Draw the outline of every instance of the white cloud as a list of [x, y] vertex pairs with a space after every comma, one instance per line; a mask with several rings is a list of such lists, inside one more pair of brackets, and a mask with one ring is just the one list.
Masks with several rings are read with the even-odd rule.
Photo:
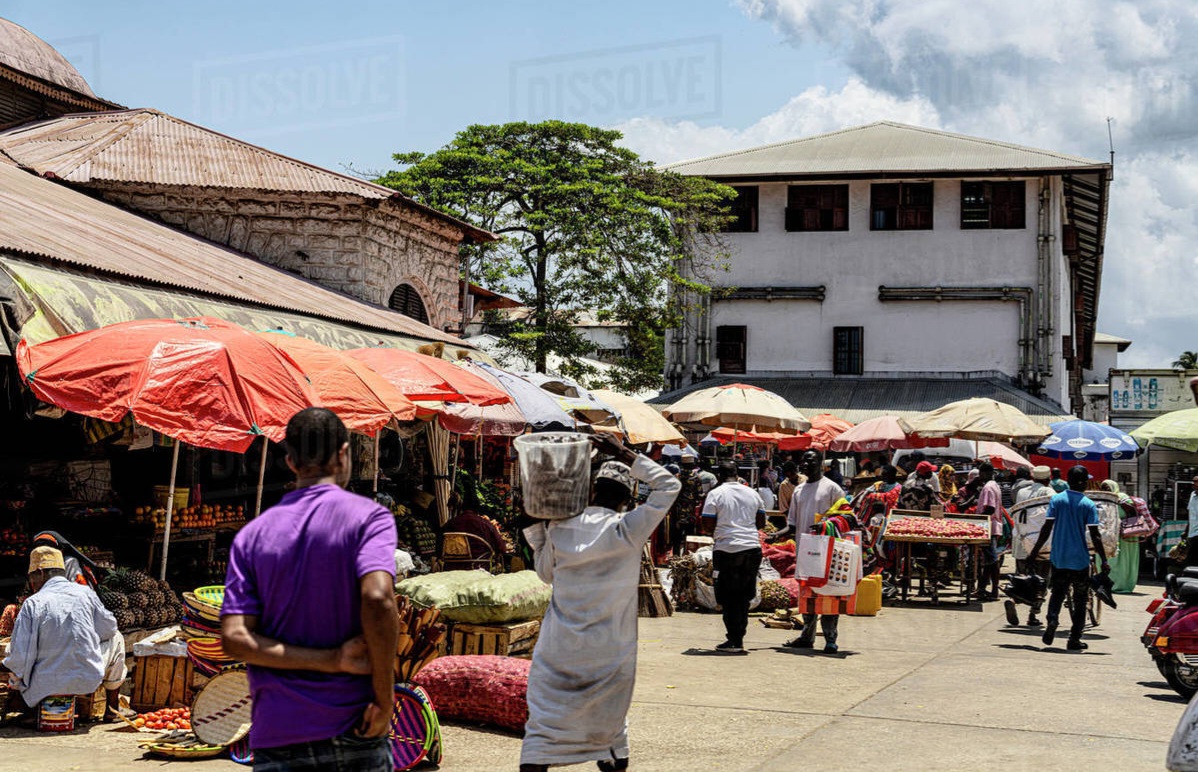
[[1133, 365], [1167, 366], [1179, 351], [1198, 349], [1198, 309], [1186, 299], [1198, 281], [1198, 127], [1198, 47], [1198, 4], [1187, 0], [1055, 0], [975, 0], [965, 6], [957, 0], [739, 0], [744, 14], [770, 24], [796, 46], [813, 41], [832, 48], [855, 75], [842, 89], [810, 88], [743, 131], [642, 118], [622, 124], [627, 144], [653, 160], [667, 162], [795, 138], [847, 126], [890, 119], [1099, 158], [1107, 154], [1106, 118], [1111, 115], [1118, 157], [1111, 199], [1099, 328], [1136, 341], [1121, 360]]

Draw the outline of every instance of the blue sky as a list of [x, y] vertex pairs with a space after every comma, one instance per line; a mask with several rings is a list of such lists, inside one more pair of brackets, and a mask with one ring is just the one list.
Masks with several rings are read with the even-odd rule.
[[[6, 3], [4, 14], [62, 50], [103, 97], [128, 106], [150, 106], [330, 168], [385, 169], [394, 151], [436, 149], [466, 125], [545, 116], [561, 105], [563, 117], [610, 125], [631, 117], [692, 118], [701, 126], [746, 127], [809, 85], [848, 77], [818, 45], [792, 47], [770, 28], [727, 3], [663, 2], [548, 3], [526, 2], [315, 2], [101, 3], [63, 0]], [[608, 77], [613, 86], [623, 73], [625, 92], [620, 104], [588, 81]], [[306, 103], [295, 95], [310, 88]]]

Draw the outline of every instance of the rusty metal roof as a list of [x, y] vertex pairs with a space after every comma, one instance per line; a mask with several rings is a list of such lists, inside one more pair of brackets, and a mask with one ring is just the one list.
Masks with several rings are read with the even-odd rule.
[[96, 97], [84, 78], [69, 61], [50, 45], [28, 30], [8, 20], [0, 18], [0, 63], [19, 71], [90, 97]]
[[348, 194], [368, 199], [396, 201], [448, 223], [475, 240], [488, 241], [496, 238], [488, 232], [426, 206], [389, 188], [309, 164], [219, 133], [153, 109], [136, 109], [67, 115], [10, 129], [0, 134], [0, 150], [23, 167], [75, 184], [87, 185], [108, 182], [136, 182], [162, 185], [300, 193]]
[[883, 121], [823, 134], [671, 164], [664, 167], [679, 174], [727, 179], [909, 174], [1019, 172], [1058, 170], [1083, 171], [1109, 168], [1109, 164], [1076, 156], [887, 121]]
[[114, 276], [246, 303], [265, 308], [274, 308], [425, 340], [442, 341], [468, 347], [460, 339], [398, 313], [352, 298], [227, 248], [190, 235], [97, 200], [67, 186], [40, 178], [0, 157], [0, 252], [34, 256]]

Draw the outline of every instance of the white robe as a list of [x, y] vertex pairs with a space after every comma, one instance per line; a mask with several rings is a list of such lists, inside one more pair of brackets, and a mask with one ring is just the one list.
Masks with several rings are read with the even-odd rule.
[[590, 506], [575, 518], [539, 523], [523, 531], [534, 551], [535, 569], [542, 580], [553, 585], [553, 593], [533, 656], [527, 692], [529, 714], [521, 754], [521, 764], [563, 765], [628, 756], [627, 720], [636, 674], [638, 589], [643, 546], [669, 510], [682, 485], [668, 471], [642, 455], [632, 465], [633, 478], [647, 483], [651, 491], [645, 503], [622, 515], [606, 508]]

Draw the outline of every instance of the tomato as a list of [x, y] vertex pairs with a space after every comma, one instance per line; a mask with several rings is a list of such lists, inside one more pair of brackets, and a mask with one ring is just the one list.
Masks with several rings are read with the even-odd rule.
[[169, 730], [175, 730], [179, 728], [177, 724], [173, 721], [167, 723], [165, 728]]

